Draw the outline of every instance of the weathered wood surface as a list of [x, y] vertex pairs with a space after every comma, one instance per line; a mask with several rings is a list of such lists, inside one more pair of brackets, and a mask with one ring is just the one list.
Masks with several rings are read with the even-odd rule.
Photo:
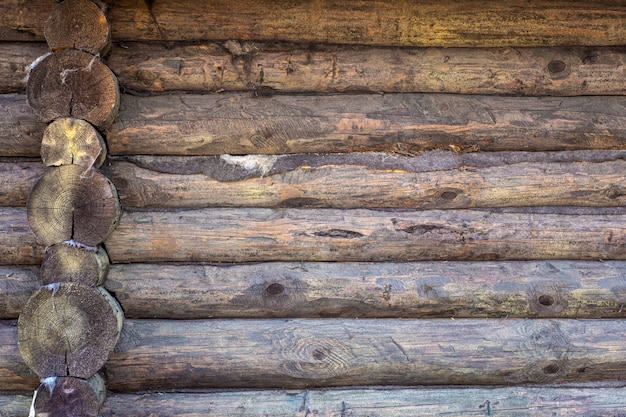
[[[205, 321], [127, 320], [115, 352], [110, 357], [105, 368], [108, 390], [128, 392], [151, 389], [219, 388], [291, 388], [366, 385], [409, 385], [508, 384], [580, 382], [619, 380], [626, 370], [626, 348], [623, 341], [626, 336], [626, 322], [622, 320], [505, 319], [499, 320], [469, 319], [433, 319], [429, 320], [385, 319], [286, 319], [223, 320], [215, 319]], [[34, 388], [40, 383], [11, 352], [17, 350], [15, 329], [5, 322], [0, 327], [0, 390], [22, 390]]]
[[[279, 92], [402, 92], [568, 96], [581, 95], [626, 95], [626, 86], [623, 68], [626, 64], [626, 51], [621, 47], [525, 48], [381, 48], [357, 46], [339, 46], [256, 43], [239, 43], [232, 41], [223, 43], [173, 44], [127, 42], [114, 46], [107, 58], [107, 64], [117, 76], [123, 90], [140, 92], [275, 90]], [[38, 57], [48, 52], [47, 46], [38, 43], [26, 44], [0, 43], [0, 93], [22, 92], [25, 86], [26, 68]]]
[[[227, 94], [197, 95], [192, 94], [145, 97], [123, 95], [119, 116], [106, 137], [110, 155], [185, 155], [331, 153], [362, 151], [385, 151], [407, 154], [438, 148], [459, 152], [486, 151], [535, 151], [593, 149], [626, 149], [626, 97], [553, 97], [549, 98], [418, 94], [305, 96], [254, 97], [251, 93]], [[22, 156], [37, 157], [45, 124], [38, 122], [21, 95], [1, 95], [0, 104], [6, 106], [0, 118], [0, 156]]]
[[207, 209], [172, 212], [125, 212], [119, 225], [105, 243], [112, 262], [206, 261], [227, 262], [268, 261], [344, 261], [490, 260], [577, 259], [586, 260], [609, 259], [626, 259], [626, 215], [573, 215], [518, 213], [500, 213], [484, 211], [404, 211], [317, 209]]
[[[135, 0], [114, 0], [108, 16], [111, 22], [113, 39], [117, 41], [128, 40], [225, 40], [229, 39], [361, 44], [457, 46], [602, 45], [621, 45], [626, 43], [626, 6], [618, 0], [606, 0], [589, 3], [582, 3], [572, 0], [526, 2], [519, 0], [504, 3], [494, 0], [468, 2], [406, 1], [381, 0], [376, 2], [354, 1], [347, 5], [326, 0], [312, 3], [241, 0], [237, 2], [202, 0], [139, 2]], [[24, 3], [18, 0], [3, 1], [0, 11], [0, 40], [41, 40], [45, 20], [55, 5], [45, 0], [37, 0]]]
[[[140, 409], [141, 415], [157, 417], [195, 417], [236, 415], [243, 417], [304, 417], [308, 415], [365, 417], [374, 415], [399, 417], [430, 416], [463, 417], [470, 415], [502, 415], [513, 417], [538, 417], [552, 414], [564, 417], [577, 417], [581, 416], [610, 417], [622, 416], [626, 405], [623, 386], [607, 387], [601, 385], [596, 387], [540, 387], [444, 388], [440, 387], [408, 388], [385, 387], [312, 390], [245, 390], [241, 391], [225, 390], [196, 393], [152, 393], [130, 394], [110, 393], [101, 412], [102, 417], [136, 417]], [[3, 411], [3, 417], [24, 417], [30, 408], [31, 395], [0, 394], [0, 407]]]
[[0, 217], [2, 220], [0, 223], [0, 265], [35, 265], [42, 263], [45, 247], [37, 242], [36, 236], [32, 232], [28, 223], [27, 216], [25, 208], [2, 208], [0, 211]]
[[46, 123], [39, 121], [33, 112], [27, 104], [26, 95], [10, 94], [8, 95], [0, 95], [0, 132], [0, 156], [7, 156], [40, 157], [40, 148], [42, 136], [46, 127]]
[[[114, 182], [124, 207], [168, 207], [172, 208], [249, 206], [264, 207], [296, 207], [375, 208], [379, 207], [444, 208], [533, 206], [576, 206], [619, 207], [624, 205], [626, 185], [623, 174], [626, 169], [624, 151], [512, 152], [454, 154], [448, 151], [431, 151], [410, 157], [380, 153], [364, 153], [316, 155], [173, 157], [136, 156], [109, 161], [104, 173]], [[14, 161], [0, 162], [0, 206], [24, 206], [29, 192], [46, 170], [39, 161]]]
[[226, 42], [225, 44], [175, 45], [168, 48], [161, 44], [124, 43], [125, 48], [116, 48], [108, 59], [108, 63], [119, 78], [122, 85], [128, 90], [157, 92], [181, 90], [192, 91], [226, 91], [270, 88], [282, 92], [404, 92], [484, 94], [547, 95], [559, 96], [584, 95], [622, 95], [626, 93], [624, 69], [626, 57], [624, 48], [495, 48], [491, 49], [439, 48], [381, 48], [263, 44]]
[[[621, 211], [617, 214], [548, 214], [541, 212], [506, 212], [471, 210], [441, 210], [423, 211], [312, 209], [219, 208], [168, 212], [123, 212], [119, 225], [104, 243], [112, 263], [169, 261], [174, 262], [336, 261], [507, 260], [547, 260], [568, 259], [591, 260], [626, 260], [626, 215]], [[43, 258], [43, 248], [29, 229], [25, 208], [0, 208], [0, 214], [6, 220], [0, 224], [0, 263], [6, 265], [25, 265], [40, 264]]]
[[[128, 318], [197, 319], [214, 318], [321, 317], [372, 318], [391, 317], [498, 317], [547, 317], [576, 318], [625, 317], [626, 264], [620, 261], [527, 261], [522, 262], [446, 262], [388, 263], [273, 263], [208, 265], [122, 264], [112, 266], [105, 287], [116, 296]], [[37, 268], [0, 266], [0, 319], [16, 319], [23, 306], [38, 286]]]
[[179, 155], [238, 154], [330, 153], [361, 151], [387, 151], [408, 153], [440, 148], [461, 152], [468, 151], [607, 149], [623, 149], [626, 145], [626, 97], [584, 97], [550, 98], [413, 94], [381, 95], [285, 96], [257, 97], [247, 94], [175, 95], [148, 97], [123, 96], [119, 117], [107, 135], [108, 150], [112, 155], [129, 154]]
[[[580, 157], [602, 157], [598, 154], [498, 154], [493, 157], [477, 154], [465, 157], [448, 152], [428, 152], [413, 158], [376, 154], [266, 156], [261, 155], [238, 157], [229, 156], [198, 158], [177, 157], [171, 158], [139, 157], [111, 163], [105, 172], [116, 186], [123, 204], [127, 207], [155, 208], [159, 207], [182, 208], [223, 207], [292, 207], [375, 208], [383, 207], [431, 209], [438, 208], [473, 208], [527, 206], [623, 206], [626, 201], [626, 164], [621, 153], [605, 153], [606, 157], [617, 160], [601, 162], [553, 162], [549, 159], [575, 160]], [[459, 164], [452, 169], [444, 170], [453, 161]], [[432, 165], [430, 170], [421, 170], [428, 164]]]
[[0, 162], [0, 205], [4, 206], [25, 207], [31, 189], [42, 175], [50, 169], [38, 161], [13, 160], [9, 162]]
[[35, 267], [23, 266], [0, 266], [0, 319], [16, 319], [24, 306], [30, 297], [39, 287], [38, 279], [39, 269]]

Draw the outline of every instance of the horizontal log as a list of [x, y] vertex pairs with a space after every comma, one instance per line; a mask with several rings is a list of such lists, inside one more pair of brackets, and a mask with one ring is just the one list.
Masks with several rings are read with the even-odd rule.
[[[125, 207], [153, 208], [254, 207], [407, 208], [473, 208], [531, 206], [573, 206], [622, 207], [626, 197], [626, 182], [623, 176], [626, 154], [622, 151], [589, 151], [546, 153], [483, 153], [455, 154], [450, 152], [430, 151], [410, 158], [390, 154], [364, 153], [317, 155], [291, 155], [273, 156], [253, 155], [238, 157], [227, 155], [208, 157], [164, 157], [140, 156], [110, 161], [104, 171], [115, 185]], [[24, 206], [33, 186], [47, 170], [39, 161], [0, 162], [0, 206]]]
[[[182, 262], [337, 261], [509, 260], [547, 260], [568, 259], [591, 260], [626, 260], [626, 215], [552, 214], [525, 212], [467, 211], [457, 210], [409, 211], [377, 210], [228, 208], [164, 212], [124, 212], [118, 226], [104, 244], [113, 263], [143, 262]], [[0, 213], [6, 221], [0, 224], [0, 265], [27, 265], [40, 264], [43, 258], [43, 249], [31, 231], [23, 208], [1, 208]]]
[[378, 261], [461, 260], [610, 259], [626, 259], [626, 215], [606, 216], [511, 213], [496, 213], [484, 211], [404, 211], [313, 209], [234, 209], [210, 209], [170, 212], [125, 212], [115, 230], [105, 243], [112, 262], [211, 261], [222, 262], [271, 261]]
[[219, 95], [175, 95], [148, 97], [123, 96], [119, 118], [107, 135], [110, 154], [127, 154], [180, 155], [239, 154], [330, 153], [361, 151], [387, 151], [410, 154], [430, 149], [441, 148], [458, 152], [477, 151], [608, 149], [625, 149], [626, 117], [623, 111], [626, 101], [625, 97], [578, 97], [556, 98], [444, 95], [420, 94], [376, 95], [292, 96], [254, 97], [249, 94], [223, 94]]
[[10, 94], [8, 95], [0, 95], [0, 108], [3, 110], [0, 113], [0, 156], [17, 157], [40, 157], [40, 147], [46, 123], [38, 120], [32, 110], [28, 107], [25, 95]]
[[[317, 317], [391, 317], [467, 317], [547, 317], [576, 318], [625, 317], [624, 296], [626, 264], [620, 261], [528, 261], [522, 262], [322, 263], [272, 263], [216, 265], [120, 264], [111, 266], [105, 287], [116, 296], [128, 318], [196, 319], [218, 318]], [[39, 286], [37, 269], [32, 267], [0, 267], [0, 276], [4, 285], [0, 289], [0, 319], [16, 319], [26, 302]]]
[[[620, 69], [626, 65], [626, 52], [620, 47], [536, 48], [389, 48], [354, 46], [251, 43], [230, 41], [225, 43], [173, 44], [127, 42], [114, 46], [106, 61], [116, 75], [123, 89], [136, 92], [272, 90], [291, 93], [312, 92], [351, 92], [497, 94], [571, 96], [580, 95], [626, 95], [625, 76]], [[47, 45], [39, 43], [0, 43], [0, 93], [23, 92], [28, 67], [36, 58], [48, 52]]]
[[[553, 151], [588, 149], [626, 149], [626, 117], [623, 112], [626, 102], [625, 97], [565, 97], [559, 98], [476, 96], [438, 94], [344, 95], [318, 96], [279, 95], [270, 97], [255, 97], [250, 93], [232, 94], [195, 95], [191, 94], [144, 97], [123, 95], [119, 117], [106, 136], [110, 155], [183, 155], [334, 153], [361, 151], [384, 151], [410, 155], [431, 149], [445, 149], [457, 152], [490, 151]], [[38, 121], [21, 95], [1, 95], [0, 102], [7, 110], [0, 114], [0, 156], [20, 156], [37, 157], [45, 124]]]
[[[600, 385], [596, 387], [573, 388], [567, 387], [535, 387], [445, 388], [441, 387], [405, 388], [384, 387], [312, 390], [246, 390], [240, 391], [226, 390], [198, 393], [154, 393], [130, 394], [110, 393], [101, 411], [102, 417], [134, 417], [138, 414], [162, 417], [190, 417], [235, 415], [245, 417], [287, 417], [312, 415], [365, 417], [375, 415], [392, 415], [396, 417], [433, 416], [460, 417], [474, 414], [495, 415], [501, 414], [514, 417], [525, 417], [556, 414], [563, 417], [587, 415], [600, 416], [619, 416], [626, 407], [626, 402], [623, 398], [623, 387], [605, 387]], [[30, 408], [31, 395], [0, 395], [0, 405], [4, 417], [24, 417]]]
[[[411, 1], [399, 3], [392, 0], [384, 0], [374, 3], [363, 0], [353, 1], [348, 5], [327, 0], [312, 3], [261, 1], [240, 1], [235, 4], [226, 1], [202, 0], [139, 2], [132, 0], [115, 0], [108, 14], [114, 40], [226, 40], [230, 39], [332, 43], [440, 46], [451, 46], [617, 45], [626, 44], [624, 25], [626, 18], [626, 7], [619, 0], [608, 0], [582, 4], [574, 0], [547, 1], [543, 0], [530, 3], [520, 0], [505, 3], [495, 0], [464, 2]], [[0, 10], [1, 40], [41, 40], [45, 20], [54, 6], [45, 0], [30, 1], [25, 4], [17, 0], [4, 1]]]
[[[533, 383], [589, 382], [619, 380], [626, 370], [624, 339], [626, 328], [625, 320], [465, 319], [400, 320], [396, 319], [285, 319], [225, 320], [216, 319], [204, 321], [127, 320], [115, 353], [111, 354], [105, 367], [108, 390], [127, 392], [145, 390], [199, 388], [293, 388], [368, 385], [435, 385], [484, 384], [507, 385]], [[40, 382], [24, 369], [23, 361], [10, 353], [17, 350], [14, 327], [9, 324], [0, 324], [0, 390], [32, 390]]]
[[[255, 156], [235, 157], [229, 156], [198, 158], [177, 157], [172, 158], [138, 157], [128, 161], [112, 161], [105, 172], [116, 186], [122, 202], [127, 207], [153, 208], [251, 207], [269, 207], [396, 208], [434, 209], [439, 208], [475, 208], [529, 206], [623, 206], [626, 200], [626, 180], [623, 174], [626, 169], [622, 154], [613, 154], [618, 160], [597, 163], [587, 162], [549, 162], [560, 155], [534, 154], [531, 160], [546, 155], [543, 161], [507, 164], [506, 157], [523, 159], [527, 155], [500, 155], [490, 158], [481, 155], [463, 158], [448, 152], [429, 152], [414, 158], [396, 157], [386, 154]], [[454, 159], [464, 164], [448, 170], [443, 168]], [[431, 170], [421, 171], [422, 166], [429, 163]]]

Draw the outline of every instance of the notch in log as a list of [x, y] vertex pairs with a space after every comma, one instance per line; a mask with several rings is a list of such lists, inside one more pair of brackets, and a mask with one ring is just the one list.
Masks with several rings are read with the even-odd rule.
[[92, 125], [83, 120], [71, 118], [58, 118], [48, 125], [44, 133], [41, 145], [41, 155], [43, 162], [46, 166], [56, 166], [74, 164], [89, 168], [94, 167], [99, 168], [103, 164], [106, 157], [106, 146], [102, 137]]
[[40, 385], [34, 393], [30, 417], [97, 417], [100, 408], [104, 402], [106, 392], [104, 380], [100, 375], [97, 374], [87, 380], [73, 377], [52, 377], [44, 378]]
[[82, 50], [94, 54], [106, 55], [111, 46], [111, 31], [110, 24], [102, 10], [94, 2], [87, 0], [65, 0], [53, 9], [44, 27], [44, 36], [50, 48], [54, 51], [72, 48]]
[[117, 116], [120, 100], [120, 94], [117, 79], [108, 67], [96, 56], [74, 49], [67, 49], [46, 56], [31, 69], [26, 91], [28, 103], [40, 119], [47, 122], [60, 117], [72, 117], [85, 120], [102, 130], [106, 130], [112, 123]]
[[28, 220], [33, 231], [40, 241], [47, 246], [67, 241], [93, 247], [101, 243], [107, 238], [119, 221], [120, 209], [117, 193], [112, 183], [101, 173], [93, 169], [89, 169], [76, 165], [65, 165], [53, 169], [41, 178], [33, 188], [29, 196], [27, 207]]
[[56, 376], [71, 376], [81, 378], [90, 378], [103, 366], [116, 344], [120, 334], [123, 322], [123, 312], [116, 300], [102, 287], [93, 288], [79, 283], [55, 283], [40, 288], [27, 302], [18, 320], [18, 341], [21, 354], [26, 364], [41, 378]]
[[109, 259], [105, 250], [100, 246], [94, 249], [87, 248], [66, 243], [61, 243], [46, 248], [45, 257], [40, 270], [42, 286], [58, 282], [80, 282], [87, 285], [92, 286], [102, 285], [105, 281], [109, 266]]

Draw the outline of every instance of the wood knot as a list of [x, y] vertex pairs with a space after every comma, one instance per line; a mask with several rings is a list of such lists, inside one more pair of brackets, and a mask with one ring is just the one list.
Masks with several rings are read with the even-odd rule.
[[552, 60], [552, 61], [548, 63], [548, 71], [553, 74], [557, 74], [563, 72], [567, 67], [566, 63], [560, 60]]
[[272, 283], [265, 288], [265, 293], [270, 296], [276, 296], [281, 294], [284, 292], [285, 288], [282, 284], [278, 283]]

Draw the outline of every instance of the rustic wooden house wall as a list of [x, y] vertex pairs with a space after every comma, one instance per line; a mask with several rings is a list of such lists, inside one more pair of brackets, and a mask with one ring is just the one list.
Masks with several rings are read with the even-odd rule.
[[[124, 210], [119, 225], [104, 244], [112, 263], [105, 287], [117, 297], [127, 317], [117, 349], [104, 367], [108, 393], [102, 416], [301, 415], [369, 416], [376, 415], [624, 415], [626, 264], [626, 98], [626, 6], [620, 1], [329, 1], [108, 1], [114, 46], [104, 59], [117, 76], [123, 92], [119, 117], [105, 133], [109, 157], [102, 169], [116, 186]], [[17, 345], [16, 319], [37, 284], [44, 248], [29, 229], [25, 206], [31, 188], [46, 171], [38, 156], [44, 124], [28, 109], [24, 92], [28, 64], [48, 51], [41, 32], [55, 2], [6, 0], [0, 4], [0, 332], [0, 417], [26, 416], [38, 379], [24, 364]]]

